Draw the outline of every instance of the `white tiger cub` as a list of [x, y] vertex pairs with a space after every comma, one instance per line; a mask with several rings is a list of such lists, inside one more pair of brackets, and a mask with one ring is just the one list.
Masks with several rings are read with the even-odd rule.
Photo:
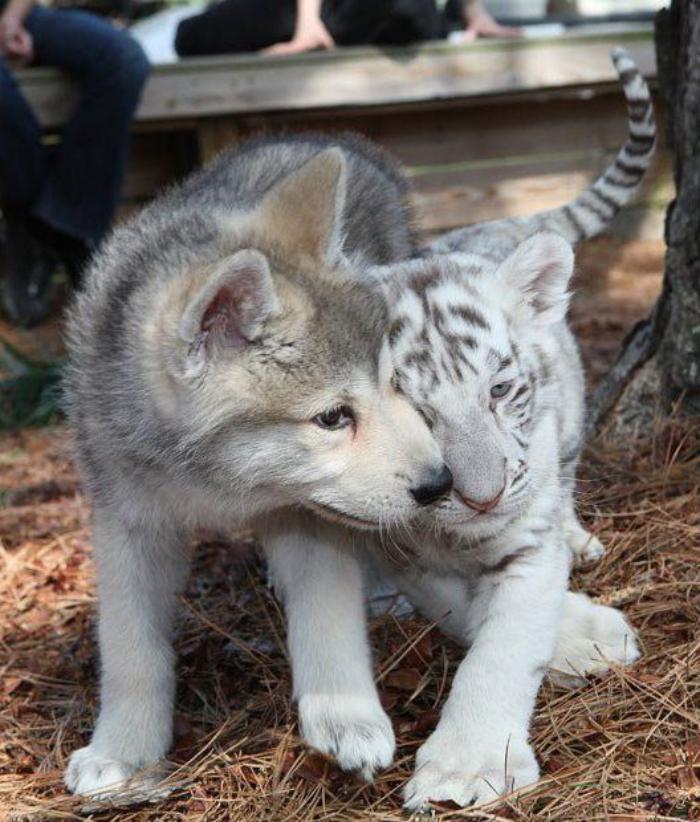
[[[471, 253], [494, 262], [501, 262], [518, 244], [538, 231], [553, 231], [575, 245], [604, 231], [620, 209], [633, 198], [653, 156], [656, 136], [654, 113], [649, 88], [628, 52], [620, 47], [612, 51], [611, 58], [622, 83], [628, 110], [629, 136], [614, 161], [594, 183], [572, 202], [562, 207], [525, 217], [497, 220], [456, 230], [444, 235], [425, 248], [425, 252], [432, 254]], [[567, 382], [568, 422], [567, 433], [561, 444], [562, 484], [572, 492], [564, 498], [562, 514], [565, 533], [576, 563], [581, 564], [600, 558], [604, 552], [602, 542], [582, 527], [574, 511], [573, 492], [576, 468], [580, 449], [583, 412], [583, 373], [573, 337], [566, 331], [562, 331], [567, 351]]]
[[[371, 556], [387, 551], [386, 566], [415, 604], [471, 648], [458, 673], [438, 729], [418, 753], [418, 768], [405, 793], [407, 806], [415, 809], [431, 799], [452, 799], [461, 804], [486, 800], [537, 779], [538, 767], [527, 740], [529, 720], [545, 666], [571, 674], [605, 670], [611, 662], [631, 662], [639, 656], [634, 633], [618, 610], [593, 604], [586, 596], [565, 591], [570, 557], [563, 522], [571, 522], [569, 481], [574, 470], [559, 467], [565, 440], [576, 458], [581, 420], [578, 354], [564, 322], [573, 255], [565, 240], [550, 233], [526, 239], [541, 229], [554, 229], [573, 242], [598, 232], [635, 191], [653, 148], [653, 123], [648, 91], [626, 54], [617, 51], [614, 56], [629, 103], [631, 136], [611, 169], [572, 205], [523, 220], [506, 220], [451, 233], [427, 250], [448, 253], [374, 272], [379, 283], [385, 281], [393, 320], [380, 361], [380, 381], [389, 391], [392, 371], [394, 386], [410, 397], [432, 423], [454, 473], [455, 494], [426, 509], [422, 527], [397, 546], [397, 562], [388, 561], [396, 533], [365, 537]], [[368, 777], [391, 762], [395, 745], [392, 726], [381, 705], [374, 682], [363, 608], [362, 556], [356, 534], [297, 512], [285, 522], [263, 523], [260, 530], [276, 589], [284, 600], [288, 623], [288, 641], [302, 734], [311, 745], [336, 757], [342, 769], [359, 771]]]
[[[453, 493], [436, 503], [404, 550], [412, 551], [410, 564], [392, 566], [395, 583], [435, 619], [451, 610], [448, 628], [471, 647], [460, 666], [436, 730], [418, 752], [415, 775], [406, 788], [406, 806], [417, 809], [430, 800], [452, 800], [462, 805], [485, 801], [538, 780], [538, 766], [528, 741], [528, 727], [541, 679], [555, 656], [558, 630], [564, 614], [570, 559], [566, 532], [570, 491], [561, 478], [562, 444], [577, 440], [581, 422], [578, 354], [565, 324], [573, 256], [569, 243], [554, 233], [539, 233], [519, 245], [500, 265], [475, 255], [440, 256], [400, 266], [388, 286], [393, 322], [389, 336], [394, 368], [394, 387], [422, 410], [453, 474]], [[630, 660], [637, 656], [633, 633], [619, 616], [621, 635], [628, 637]]]
[[[436, 730], [418, 752], [416, 770], [405, 791], [406, 807], [416, 810], [431, 800], [452, 800], [462, 805], [486, 801], [537, 780], [539, 769], [527, 734], [538, 688], [547, 667], [580, 674], [607, 669], [610, 662], [629, 663], [639, 657], [634, 632], [618, 610], [593, 604], [585, 595], [566, 592], [571, 554], [566, 542], [561, 513], [569, 491], [560, 483], [560, 441], [569, 437], [567, 365], [579, 363], [565, 321], [574, 254], [566, 240], [552, 233], [539, 233], [524, 242], [500, 264], [474, 255], [439, 255], [374, 272], [384, 280], [392, 319], [382, 359], [383, 381], [392, 382], [426, 417], [454, 479], [452, 491], [430, 505], [410, 533], [365, 534], [369, 554], [422, 611], [470, 648], [459, 668]], [[393, 732], [374, 685], [363, 614], [360, 536], [297, 513], [296, 519], [263, 527], [262, 534], [276, 589], [284, 598], [302, 736], [315, 748], [335, 756], [343, 769], [360, 771], [367, 777], [390, 763], [395, 745]]]
[[655, 133], [648, 89], [626, 52], [617, 49], [613, 57], [624, 84], [630, 110], [630, 137], [613, 166], [572, 205], [527, 219], [502, 221], [456, 232], [432, 246], [433, 251], [451, 251], [374, 272], [386, 291], [392, 318], [388, 338], [395, 387], [423, 412], [453, 474], [453, 491], [425, 513], [425, 522], [403, 546], [411, 554], [409, 563], [387, 561], [387, 571], [416, 604], [471, 647], [459, 668], [437, 728], [417, 753], [416, 770], [404, 793], [407, 807], [415, 810], [431, 800], [452, 800], [462, 805], [485, 801], [538, 780], [539, 769], [528, 739], [528, 727], [540, 682], [548, 666], [565, 671], [571, 658], [585, 659], [586, 630], [598, 635], [602, 654], [621, 662], [632, 662], [639, 654], [633, 632], [620, 612], [592, 604], [585, 596], [566, 592], [571, 549], [579, 553], [592, 543], [575, 518], [572, 499], [573, 474], [582, 436], [583, 384], [579, 353], [565, 321], [574, 259], [571, 244], [598, 232], [630, 197], [650, 159]]

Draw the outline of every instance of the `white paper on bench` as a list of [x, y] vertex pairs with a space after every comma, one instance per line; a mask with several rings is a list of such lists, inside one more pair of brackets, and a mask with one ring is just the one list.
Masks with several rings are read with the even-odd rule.
[[159, 12], [145, 19], [138, 21], [130, 27], [129, 31], [142, 47], [152, 65], [158, 65], [176, 62], [180, 59], [174, 50], [174, 43], [177, 26], [181, 20], [199, 13], [205, 8], [205, 3], [195, 3]]

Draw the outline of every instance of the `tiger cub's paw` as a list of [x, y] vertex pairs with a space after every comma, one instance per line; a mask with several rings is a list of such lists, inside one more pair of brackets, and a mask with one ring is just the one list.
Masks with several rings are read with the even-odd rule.
[[578, 567], [591, 564], [598, 561], [605, 554], [605, 548], [601, 541], [594, 535], [585, 530], [578, 521], [574, 520], [565, 526], [565, 534], [567, 543], [571, 551], [573, 558], [574, 566]]

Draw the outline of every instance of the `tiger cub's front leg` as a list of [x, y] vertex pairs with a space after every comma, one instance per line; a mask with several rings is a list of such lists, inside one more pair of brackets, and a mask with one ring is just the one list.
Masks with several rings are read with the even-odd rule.
[[452, 800], [462, 806], [494, 800], [497, 796], [536, 782], [540, 771], [527, 738], [536, 695], [555, 646], [569, 569], [569, 554], [562, 546], [558, 530], [544, 530], [538, 524], [510, 535], [498, 543], [511, 546], [495, 554], [493, 562], [482, 570], [466, 613], [466, 632], [472, 646], [459, 668], [436, 730], [418, 751], [415, 774], [405, 789], [405, 805], [411, 809], [418, 809], [430, 801]]

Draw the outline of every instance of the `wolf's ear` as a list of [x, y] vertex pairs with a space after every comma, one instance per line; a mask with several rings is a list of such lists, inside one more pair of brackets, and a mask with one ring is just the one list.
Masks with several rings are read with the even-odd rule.
[[319, 153], [299, 169], [288, 176], [275, 186], [264, 198], [260, 207], [262, 218], [269, 234], [285, 248], [296, 249], [316, 261], [331, 265], [337, 261], [341, 253], [343, 221], [346, 193], [346, 160], [340, 148], [329, 148]]
[[574, 254], [570, 245], [560, 236], [551, 232], [543, 232], [534, 235], [520, 244], [516, 249], [500, 266], [496, 275], [502, 287], [504, 306], [513, 316], [516, 322], [546, 325], [563, 320], [567, 312], [569, 301], [568, 285], [574, 270]]
[[181, 317], [178, 330], [180, 339], [188, 344], [186, 373], [192, 377], [201, 371], [208, 357], [218, 350], [243, 348], [259, 336], [266, 321], [278, 311], [278, 303], [267, 259], [260, 252], [253, 250], [242, 250], [216, 263], [210, 271], [206, 280], [187, 305]]

